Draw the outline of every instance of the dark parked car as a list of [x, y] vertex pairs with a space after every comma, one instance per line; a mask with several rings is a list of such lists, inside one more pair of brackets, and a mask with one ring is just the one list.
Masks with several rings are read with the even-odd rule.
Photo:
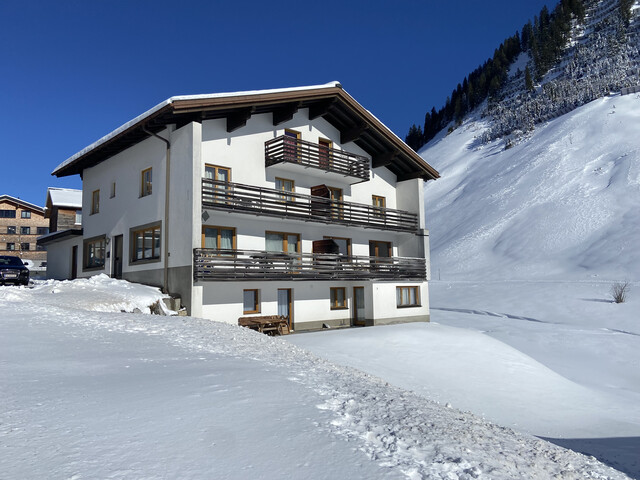
[[11, 256], [4, 256], [0, 255], [0, 284], [4, 285], [10, 283], [17, 285], [19, 284], [26, 285], [29, 283], [29, 270], [23, 263], [19, 257]]

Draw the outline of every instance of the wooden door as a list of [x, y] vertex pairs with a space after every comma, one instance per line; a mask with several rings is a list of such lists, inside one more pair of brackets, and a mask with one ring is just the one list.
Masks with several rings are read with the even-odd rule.
[[353, 324], [359, 326], [365, 326], [365, 306], [364, 287], [357, 286], [353, 288]]
[[123, 235], [118, 235], [113, 238], [113, 253], [112, 276], [113, 278], [120, 279], [122, 278], [123, 258]]
[[278, 289], [277, 294], [277, 302], [278, 314], [287, 318], [287, 323], [290, 331], [293, 331], [294, 326], [293, 317], [292, 293], [292, 289]]

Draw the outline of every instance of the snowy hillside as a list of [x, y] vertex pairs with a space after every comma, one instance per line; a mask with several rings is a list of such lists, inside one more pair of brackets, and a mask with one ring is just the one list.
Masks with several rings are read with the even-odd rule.
[[551, 278], [569, 279], [636, 280], [640, 277], [640, 172], [640, 94], [632, 94], [599, 99], [538, 127], [525, 139], [507, 149], [505, 139], [484, 143], [480, 139], [490, 126], [485, 120], [471, 118], [446, 137], [443, 132], [420, 151], [421, 155], [440, 172], [441, 178], [425, 186], [426, 213], [431, 242], [432, 276], [444, 280], [530, 279]]

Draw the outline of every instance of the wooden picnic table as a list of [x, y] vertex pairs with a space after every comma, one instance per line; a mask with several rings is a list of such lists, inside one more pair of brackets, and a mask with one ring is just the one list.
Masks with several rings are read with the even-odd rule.
[[242, 326], [270, 335], [277, 335], [275, 334], [284, 335], [290, 333], [287, 320], [288, 317], [276, 315], [267, 315], [265, 316], [251, 316], [238, 318], [238, 325]]

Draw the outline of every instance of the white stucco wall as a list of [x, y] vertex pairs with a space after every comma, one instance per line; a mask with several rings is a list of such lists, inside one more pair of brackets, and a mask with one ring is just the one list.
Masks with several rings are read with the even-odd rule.
[[71, 278], [72, 268], [72, 257], [73, 247], [77, 245], [77, 270], [78, 276], [81, 272], [82, 262], [82, 236], [75, 236], [66, 239], [50, 243], [46, 245], [47, 255], [47, 262], [46, 279], [64, 280]]

